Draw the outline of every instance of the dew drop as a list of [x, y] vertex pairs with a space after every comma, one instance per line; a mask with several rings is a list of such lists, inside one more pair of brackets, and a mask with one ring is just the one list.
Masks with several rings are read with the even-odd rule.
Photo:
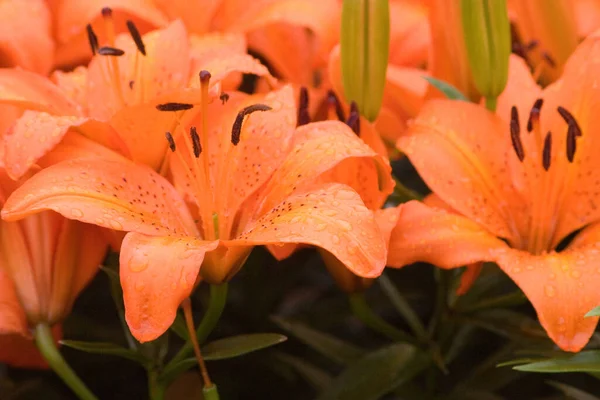
[[338, 220], [337, 222], [340, 227], [345, 231], [347, 231], [347, 232], [352, 230], [352, 225], [348, 222], [344, 220]]
[[145, 285], [143, 281], [137, 281], [136, 283], [135, 281], [134, 287], [136, 291], [142, 291], [145, 287]]
[[145, 270], [148, 266], [149, 262], [149, 259], [147, 255], [143, 253], [137, 253], [130, 259], [129, 263], [129, 267], [130, 271], [135, 272], [141, 272]]
[[123, 228], [122, 224], [119, 222], [115, 220], [110, 220], [109, 224], [112, 229], [118, 230], [122, 230]]
[[332, 241], [334, 244], [338, 244], [340, 243], [340, 239], [339, 236], [335, 235], [332, 236]]
[[317, 224], [315, 227], [315, 231], [322, 231], [326, 229], [328, 225], [325, 223], [320, 223], [322, 224]]
[[556, 294], [556, 290], [554, 286], [550, 285], [546, 285], [544, 288], [544, 291], [547, 297], [554, 297]]
[[577, 270], [573, 270], [570, 272], [570, 276], [575, 279], [579, 279], [581, 277], [581, 273]]
[[83, 217], [84, 214], [83, 213], [80, 209], [74, 208], [71, 211], [71, 215], [75, 218], [79, 218]]

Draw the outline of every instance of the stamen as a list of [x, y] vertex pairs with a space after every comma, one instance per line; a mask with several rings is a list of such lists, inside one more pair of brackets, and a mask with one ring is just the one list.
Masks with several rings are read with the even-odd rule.
[[550, 54], [546, 52], [542, 52], [542, 57], [545, 62], [551, 67], [553, 68], [556, 67], [556, 63], [554, 59], [550, 56]]
[[540, 98], [538, 98], [534, 103], [534, 104], [530, 112], [530, 113], [527, 124], [527, 130], [529, 133], [532, 132], [534, 122], [536, 125], [539, 121], [541, 110], [544, 100]]
[[240, 140], [242, 126], [245, 116], [258, 111], [267, 111], [273, 109], [265, 104], [255, 104], [246, 107], [239, 112], [233, 125], [232, 130], [231, 141], [233, 145], [237, 145]]
[[92, 24], [87, 24], [86, 28], [89, 44], [93, 55], [95, 55], [96, 51], [99, 47], [98, 38], [93, 29], [91, 25]]
[[551, 146], [552, 148], [551, 132], [548, 132], [545, 138], [544, 143], [542, 157], [542, 165], [547, 172], [549, 168], [551, 163]]
[[519, 161], [523, 162], [525, 155], [523, 145], [520, 136], [520, 126], [519, 122], [518, 111], [516, 107], [512, 105], [511, 111], [510, 132], [511, 136], [511, 140], [513, 148], [519, 160]]
[[573, 162], [576, 150], [576, 144], [577, 132], [574, 128], [573, 125], [569, 125], [567, 133], [566, 148], [566, 152], [568, 161], [571, 163]]
[[128, 84], [130, 89], [133, 90], [134, 85], [134, 81], [132, 80], [130, 80]]
[[199, 76], [201, 83], [204, 83], [211, 79], [211, 73], [205, 70], [201, 70], [203, 71], [200, 71]]
[[165, 136], [169, 144], [169, 147], [172, 152], [175, 152], [176, 148], [175, 142], [171, 133], [167, 131], [166, 133], [165, 131]]
[[112, 9], [109, 7], [103, 7], [101, 11], [103, 17], [108, 18], [112, 17]]
[[225, 105], [229, 99], [229, 94], [225, 93], [221, 93], [220, 97], [219, 97], [222, 103], [222, 105]]
[[138, 50], [142, 55], [146, 56], [146, 52], [145, 45], [139, 32], [133, 21], [127, 19], [126, 23], [127, 27]]
[[99, 55], [108, 56], [122, 56], [126, 53], [122, 50], [117, 48], [105, 46], [101, 47], [97, 50], [97, 51]]
[[348, 119], [346, 123], [354, 132], [357, 136], [360, 136], [360, 113], [359, 115], [357, 104], [353, 101], [350, 106], [350, 113]]
[[190, 127], [190, 135], [192, 140], [194, 157], [199, 158], [200, 155], [202, 151], [202, 147], [200, 141], [200, 139], [195, 126]]
[[310, 118], [308, 110], [309, 100], [308, 91], [306, 87], [301, 87], [300, 89], [299, 100], [297, 120], [297, 126], [301, 126], [310, 123]]
[[570, 128], [572, 127], [576, 136], [582, 136], [582, 131], [578, 123], [572, 114], [567, 110], [561, 106], [560, 107], [559, 105], [557, 109], [562, 118], [563, 118]]
[[334, 106], [336, 114], [339, 121], [343, 122], [346, 120], [344, 111], [343, 110], [339, 100], [337, 96], [333, 90], [329, 90], [327, 93], [327, 100], [330, 106]]
[[160, 104], [156, 106], [157, 110], [162, 111], [168, 112], [177, 111], [187, 110], [192, 109], [194, 105], [193, 104], [185, 103], [180, 103], [170, 102], [172, 103], [168, 103]]
[[535, 40], [531, 40], [529, 43], [525, 44], [524, 49], [527, 53], [528, 52], [534, 49], [539, 45], [539, 41]]

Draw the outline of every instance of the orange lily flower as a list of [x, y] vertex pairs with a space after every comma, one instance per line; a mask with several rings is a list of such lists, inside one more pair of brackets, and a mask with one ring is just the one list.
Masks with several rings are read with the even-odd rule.
[[19, 67], [45, 75], [49, 73], [52, 67], [54, 47], [51, 30], [51, 16], [50, 11], [44, 0], [33, 0], [25, 2], [18, 0], [5, 0], [0, 3], [0, 67]]
[[[121, 279], [126, 307], [126, 317], [133, 335], [141, 341], [153, 340], [170, 327], [180, 302], [189, 296], [201, 274], [202, 278], [211, 283], [220, 283], [231, 278], [243, 264], [253, 246], [267, 244], [303, 243], [326, 249], [359, 276], [377, 277], [384, 268], [386, 253], [381, 232], [357, 193], [347, 186], [335, 183], [315, 183], [320, 175], [352, 158], [367, 158], [376, 165], [370, 179], [385, 192], [391, 190], [389, 165], [356, 137], [346, 125], [333, 120], [295, 128], [296, 120], [291, 87], [265, 95], [248, 96], [233, 92], [224, 104], [202, 100], [202, 114], [197, 128], [184, 129], [181, 123], [166, 136], [171, 150], [171, 172], [175, 186], [149, 168], [124, 160], [79, 159], [56, 164], [38, 173], [13, 194], [3, 209], [3, 219], [14, 220], [43, 210], [52, 209], [68, 217], [110, 228], [128, 231], [121, 249]], [[168, 103], [160, 108], [174, 110], [184, 107], [177, 103]], [[204, 80], [203, 93], [207, 92], [208, 81]]]
[[415, 203], [405, 204], [398, 224], [403, 230], [392, 234], [393, 244], [389, 250], [390, 265], [399, 267], [417, 261], [426, 261], [444, 268], [453, 268], [479, 261], [495, 261], [523, 291], [536, 309], [540, 321], [550, 337], [565, 351], [578, 351], [587, 343], [599, 318], [584, 318], [585, 313], [600, 303], [598, 262], [600, 253], [600, 213], [596, 204], [598, 175], [597, 158], [593, 155], [598, 137], [592, 118], [598, 104], [597, 70], [600, 57], [600, 37], [589, 37], [575, 52], [567, 62], [561, 79], [543, 91], [536, 85], [523, 61], [515, 56], [511, 60], [508, 85], [499, 99], [497, 116], [474, 104], [438, 100], [428, 103], [412, 125], [409, 134], [398, 141], [398, 145], [408, 156], [431, 189], [456, 211], [457, 215]]
[[[76, 297], [95, 274], [105, 254], [107, 247], [98, 227], [67, 219], [52, 211], [46, 211], [15, 222], [0, 221], [0, 334], [0, 361], [23, 367], [46, 367], [47, 365], [33, 344], [30, 330], [40, 323], [44, 323], [55, 326], [53, 330], [56, 338], [60, 337], [60, 322], [67, 316]], [[10, 180], [4, 170], [0, 170], [0, 200], [2, 204], [19, 183]]]
[[[56, 85], [44, 78], [18, 70], [0, 70], [0, 102], [5, 105], [0, 112], [6, 117], [4, 124], [12, 125], [3, 139], [5, 164], [11, 177], [19, 178], [41, 157], [61, 141], [67, 132], [75, 131], [138, 162], [145, 163], [158, 170], [168, 149], [161, 131], [171, 129], [172, 119], [156, 110], [155, 105], [169, 98], [183, 98], [197, 102], [200, 95], [198, 76], [199, 68], [209, 68], [213, 74], [212, 95], [219, 96], [221, 81], [234, 72], [242, 72], [268, 75], [266, 68], [246, 54], [243, 38], [235, 35], [212, 35], [190, 38], [181, 22], [174, 22], [163, 30], [150, 32], [139, 39], [139, 50], [130, 35], [119, 35], [107, 44], [111, 46], [98, 48], [98, 43], [92, 44], [98, 52], [87, 69], [81, 67], [70, 73], [55, 73]], [[111, 31], [112, 19], [106, 16], [107, 31]], [[14, 122], [17, 115], [22, 117]]]

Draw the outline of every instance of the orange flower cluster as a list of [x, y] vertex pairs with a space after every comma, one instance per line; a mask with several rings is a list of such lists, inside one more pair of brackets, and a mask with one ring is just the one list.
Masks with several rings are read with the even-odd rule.
[[[2, 342], [27, 344], [30, 329], [40, 322], [59, 327], [79, 292], [94, 275], [109, 246], [120, 251], [120, 271], [128, 326], [139, 342], [154, 340], [171, 326], [179, 306], [202, 281], [215, 284], [228, 281], [239, 271], [254, 246], [266, 245], [277, 258], [286, 258], [300, 245], [318, 248], [336, 280], [345, 291], [362, 290], [388, 266], [398, 268], [421, 260], [446, 269], [469, 265], [472, 280], [483, 261], [495, 261], [529, 298], [549, 336], [564, 350], [577, 351], [586, 345], [598, 321], [583, 314], [600, 304], [600, 171], [597, 167], [595, 112], [599, 104], [600, 38], [592, 33], [597, 26], [592, 2], [580, 1], [562, 42], [519, 1], [510, 11], [520, 38], [510, 62], [509, 80], [494, 114], [478, 104], [443, 99], [422, 77], [430, 75], [452, 83], [477, 102], [456, 23], [457, 13], [446, 1], [391, 0], [391, 41], [383, 105], [376, 122], [370, 123], [344, 101], [338, 44], [341, 2], [337, 0], [216, 0], [197, 2], [182, 0], [7, 0], [0, 3], [0, 65], [0, 180], [0, 198], [2, 203], [0, 285], [0, 360], [25, 365], [41, 365], [38, 359]], [[434, 194], [423, 203], [415, 201], [382, 209], [394, 186], [388, 157], [407, 155]], [[238, 91], [243, 75], [255, 76], [253, 94]]]

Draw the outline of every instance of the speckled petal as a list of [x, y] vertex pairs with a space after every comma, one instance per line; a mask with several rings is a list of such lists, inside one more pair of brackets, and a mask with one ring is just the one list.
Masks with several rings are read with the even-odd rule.
[[136, 233], [128, 233], [123, 241], [120, 257], [120, 272], [127, 323], [134, 337], [141, 342], [147, 342], [155, 339], [167, 330], [174, 320], [180, 303], [191, 294], [206, 252], [213, 250], [218, 246], [219, 241], [203, 241], [192, 237], [148, 236]]
[[[316, 183], [335, 182], [347, 183], [360, 194], [363, 200], [376, 203], [392, 192], [394, 183], [391, 177], [391, 169], [386, 158], [376, 153], [359, 138], [352, 131], [348, 126], [338, 121], [323, 121], [302, 126], [297, 129], [294, 137], [296, 144], [281, 166], [276, 171], [263, 192], [265, 198], [261, 209], [266, 210], [272, 207], [296, 190]], [[349, 170], [347, 176], [343, 172], [345, 164]], [[377, 208], [382, 204], [377, 204]]]
[[461, 101], [434, 100], [427, 103], [406, 134], [399, 139], [397, 145], [409, 158], [429, 187], [448, 204], [457, 211], [483, 226], [497, 236], [508, 239], [511, 243], [518, 242], [519, 236], [515, 221], [527, 220], [523, 208], [523, 200], [514, 189], [506, 164], [509, 151], [513, 151], [510, 142], [509, 130], [505, 122], [480, 106]]
[[128, 160], [108, 160], [96, 158], [90, 158], [63, 162], [44, 169], [26, 182], [9, 197], [2, 212], [2, 217], [7, 220], [16, 220], [43, 210], [49, 209], [61, 213], [66, 217], [116, 230], [133, 231], [151, 235], [186, 234], [197, 234], [197, 230], [187, 207], [180, 196], [168, 181], [147, 167], [134, 164]]
[[361, 277], [376, 277], [380, 275], [385, 265], [386, 257], [386, 248], [383, 235], [373, 217], [373, 213], [364, 206], [358, 194], [346, 185], [330, 184], [308, 192], [294, 194], [259, 218], [253, 226], [234, 241], [239, 245], [252, 245], [286, 243], [300, 243], [319, 247], [331, 253], [351, 271]]
[[493, 261], [494, 257], [491, 250], [498, 248], [507, 248], [506, 244], [469, 219], [440, 209], [431, 208], [417, 201], [411, 201], [402, 205], [400, 216], [391, 236], [388, 257], [388, 266], [399, 268], [419, 261], [428, 262], [442, 268], [455, 268], [479, 261]]

